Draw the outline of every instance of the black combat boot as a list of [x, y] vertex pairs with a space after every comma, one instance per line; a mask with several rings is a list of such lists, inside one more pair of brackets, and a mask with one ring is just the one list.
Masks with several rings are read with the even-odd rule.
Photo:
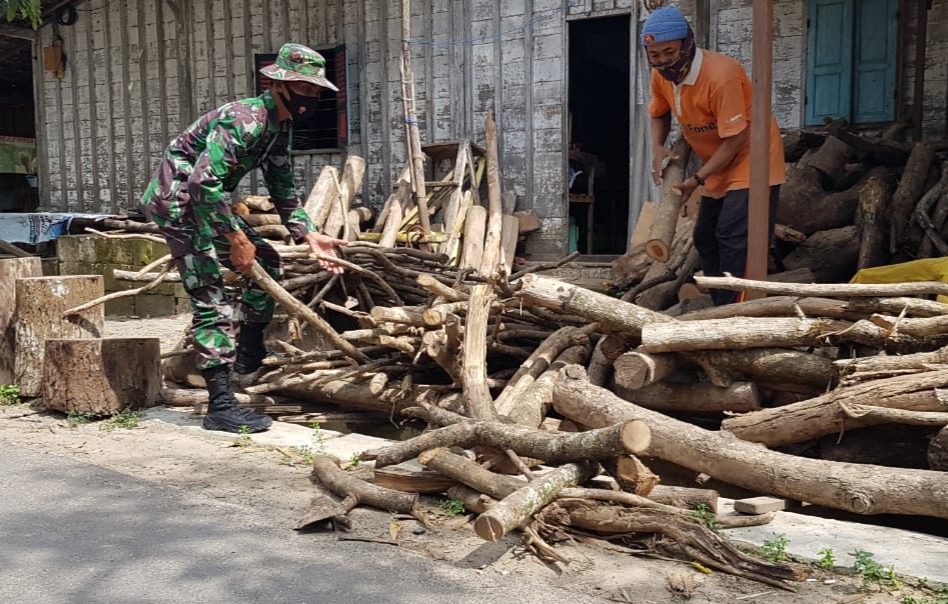
[[268, 323], [253, 323], [241, 321], [239, 328], [236, 349], [237, 355], [234, 370], [237, 374], [246, 375], [253, 373], [261, 368], [267, 353], [264, 343], [264, 332]]
[[248, 408], [238, 404], [231, 385], [231, 368], [229, 364], [223, 364], [202, 371], [209, 395], [209, 404], [208, 411], [203, 421], [203, 428], [209, 430], [220, 430], [235, 433], [254, 433], [267, 430], [272, 424], [272, 420], [269, 416], [255, 414]]

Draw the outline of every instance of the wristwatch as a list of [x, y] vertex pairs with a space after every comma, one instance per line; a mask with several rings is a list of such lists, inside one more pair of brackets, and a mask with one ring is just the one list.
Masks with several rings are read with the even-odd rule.
[[696, 173], [691, 177], [697, 182], [698, 186], [704, 186], [705, 184], [705, 179], [701, 177]]

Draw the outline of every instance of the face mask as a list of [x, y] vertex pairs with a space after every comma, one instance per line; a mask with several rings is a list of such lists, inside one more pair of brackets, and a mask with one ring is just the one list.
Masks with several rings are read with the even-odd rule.
[[658, 64], [652, 64], [652, 67], [658, 71], [661, 76], [675, 84], [679, 84], [685, 79], [689, 72], [693, 61], [696, 55], [696, 46], [694, 36], [690, 27], [687, 36], [683, 39], [680, 54], [675, 60], [666, 63]]
[[311, 115], [318, 105], [318, 97], [302, 95], [296, 93], [287, 86], [281, 96], [283, 102], [290, 114], [292, 119], [306, 115]]

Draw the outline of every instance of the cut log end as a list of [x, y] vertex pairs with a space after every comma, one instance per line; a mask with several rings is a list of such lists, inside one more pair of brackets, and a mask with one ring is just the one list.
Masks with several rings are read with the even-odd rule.
[[648, 241], [645, 246], [645, 250], [648, 256], [656, 262], [664, 263], [668, 261], [670, 257], [670, 246], [661, 240], [654, 239]]
[[647, 450], [651, 442], [651, 430], [645, 422], [635, 420], [626, 423], [622, 428], [621, 435], [622, 442], [627, 451], [633, 454], [642, 454]]
[[502, 522], [495, 518], [486, 515], [482, 515], [475, 520], [474, 527], [475, 533], [484, 540], [490, 542], [495, 542], [501, 539], [506, 534]]

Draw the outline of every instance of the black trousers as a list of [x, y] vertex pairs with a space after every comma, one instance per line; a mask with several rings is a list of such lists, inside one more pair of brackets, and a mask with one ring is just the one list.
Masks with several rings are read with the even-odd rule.
[[[747, 263], [748, 211], [749, 189], [729, 190], [725, 197], [720, 199], [701, 197], [699, 211], [693, 234], [695, 247], [698, 251], [703, 271], [706, 276], [721, 276], [725, 273], [729, 273], [734, 277], [744, 277]], [[772, 240], [779, 199], [779, 186], [771, 187], [769, 215], [770, 219], [768, 241]], [[711, 293], [712, 299], [717, 306], [736, 302], [742, 292], [712, 289]]]

